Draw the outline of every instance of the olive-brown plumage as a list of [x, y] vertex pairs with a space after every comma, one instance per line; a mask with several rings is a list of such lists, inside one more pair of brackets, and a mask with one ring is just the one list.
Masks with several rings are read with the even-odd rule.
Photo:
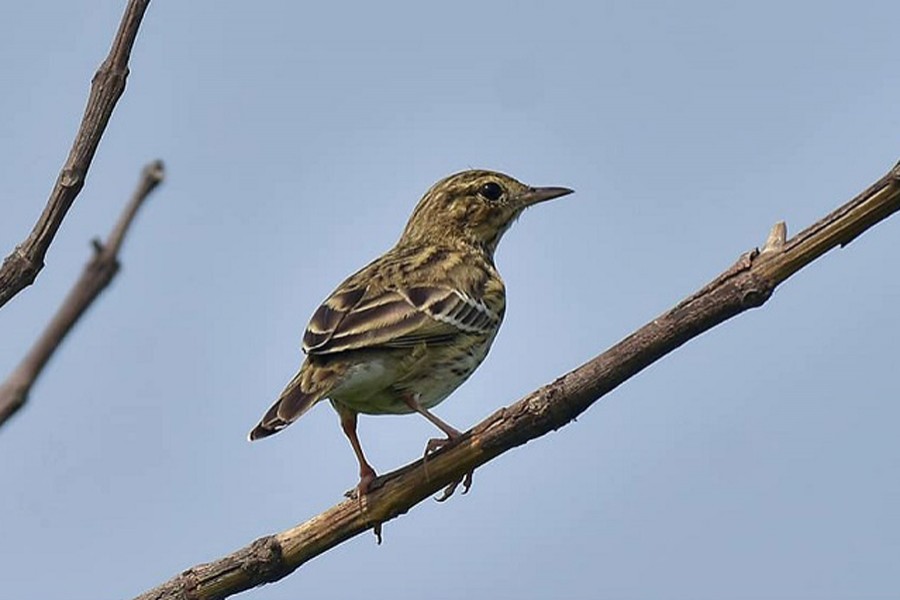
[[458, 436], [459, 432], [429, 412], [469, 377], [487, 354], [502, 321], [505, 309], [505, 287], [492, 258], [505, 229], [530, 205], [571, 193], [566, 187], [532, 188], [498, 172], [471, 170], [449, 176], [435, 184], [418, 203], [395, 247], [341, 283], [314, 313], [303, 337], [303, 349], [307, 356], [299, 371], [250, 434], [251, 441], [271, 435], [295, 421], [320, 400], [331, 399], [360, 464], [359, 493], [364, 495], [376, 474], [365, 458], [356, 433], [357, 414], [399, 414], [419, 412], [447, 434], [448, 440], [429, 442], [431, 450]]

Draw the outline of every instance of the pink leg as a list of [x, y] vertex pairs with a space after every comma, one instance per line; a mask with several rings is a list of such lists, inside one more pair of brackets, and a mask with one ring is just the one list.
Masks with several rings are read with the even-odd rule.
[[457, 439], [462, 434], [457, 430], [420, 405], [417, 399], [414, 396], [408, 395], [404, 397], [404, 402], [414, 411], [422, 415], [442, 431], [448, 436], [448, 440], [432, 440], [428, 443], [435, 442], [444, 442], [440, 445], [446, 445], [447, 442]]
[[[448, 424], [420, 405], [415, 395], [408, 395], [403, 398], [405, 403], [414, 411], [422, 415], [447, 435], [447, 439], [434, 438], [429, 440], [426, 446], [425, 457], [425, 466], [427, 475], [427, 459], [429, 455], [452, 443], [462, 435], [458, 430]], [[463, 494], [467, 493], [472, 484], [473, 472], [469, 471], [460, 479], [449, 484], [443, 491], [438, 501], [442, 502], [451, 497], [459, 484], [463, 484]]]
[[356, 432], [357, 420], [357, 413], [351, 410], [336, 406], [340, 419], [342, 429], [349, 440], [358, 461], [360, 470], [360, 479], [357, 489], [360, 500], [368, 491], [369, 486], [376, 476], [376, 472], [368, 462], [365, 457], [358, 437]]

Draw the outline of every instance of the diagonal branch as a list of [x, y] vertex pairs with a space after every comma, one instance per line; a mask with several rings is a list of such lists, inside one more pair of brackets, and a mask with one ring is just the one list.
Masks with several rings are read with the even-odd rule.
[[32, 386], [48, 361], [78, 320], [96, 298], [110, 283], [119, 269], [118, 253], [128, 230], [138, 210], [150, 193], [163, 181], [164, 173], [162, 161], [155, 161], [144, 167], [138, 186], [103, 245], [98, 239], [93, 240], [94, 255], [86, 265], [80, 277], [42, 334], [18, 366], [0, 386], [0, 427], [25, 404]]
[[130, 54], [142, 19], [150, 0], [130, 0], [109, 53], [93, 77], [90, 93], [83, 118], [69, 155], [58, 177], [43, 212], [27, 238], [6, 257], [0, 267], [0, 308], [19, 292], [33, 282], [44, 265], [44, 258], [64, 218], [83, 186], [87, 172], [114, 108], [125, 88]]
[[817, 223], [787, 241], [784, 223], [775, 224], [763, 249], [744, 253], [735, 264], [700, 290], [592, 360], [483, 420], [452, 446], [429, 457], [426, 471], [422, 459], [377, 479], [361, 507], [357, 500], [347, 500], [291, 529], [257, 539], [248, 546], [215, 561], [193, 567], [160, 586], [139, 596], [137, 600], [218, 599], [285, 577], [307, 561], [371, 527], [378, 533], [382, 523], [403, 513], [478, 466], [511, 449], [566, 425], [607, 393], [638, 372], [691, 339], [734, 316], [762, 304], [770, 297], [776, 286], [832, 248], [845, 245], [866, 230], [900, 209], [900, 162], [891, 171], [858, 196]]

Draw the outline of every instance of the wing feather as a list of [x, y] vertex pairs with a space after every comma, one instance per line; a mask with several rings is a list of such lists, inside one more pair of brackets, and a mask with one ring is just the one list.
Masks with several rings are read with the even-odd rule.
[[489, 308], [483, 301], [451, 287], [436, 285], [418, 285], [401, 289], [385, 289], [374, 292], [368, 287], [337, 291], [316, 311], [304, 336], [304, 350], [311, 354], [328, 354], [368, 348], [402, 348], [420, 344], [437, 345], [451, 343], [459, 334], [488, 334], [497, 328], [503, 316]]

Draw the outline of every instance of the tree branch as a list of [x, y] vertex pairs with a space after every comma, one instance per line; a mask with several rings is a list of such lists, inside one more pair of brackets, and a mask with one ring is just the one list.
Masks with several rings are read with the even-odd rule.
[[784, 223], [775, 224], [763, 249], [746, 252], [737, 262], [705, 287], [587, 363], [506, 408], [502, 408], [467, 432], [457, 443], [429, 457], [426, 465], [420, 460], [377, 479], [362, 503], [350, 499], [291, 529], [257, 539], [248, 546], [215, 561], [190, 568], [168, 582], [139, 596], [137, 600], [218, 599], [285, 577], [307, 561], [371, 527], [379, 534], [381, 524], [403, 513], [478, 466], [511, 449], [568, 424], [606, 393], [682, 344], [722, 322], [753, 307], [761, 306], [771, 295], [777, 285], [833, 247], [846, 245], [861, 233], [900, 209], [900, 162], [891, 171], [858, 196], [817, 223], [787, 241]]
[[71, 150], [51, 193], [47, 204], [28, 237], [5, 258], [0, 269], [0, 308], [19, 292], [33, 282], [44, 265], [44, 258], [64, 218], [83, 186], [88, 169], [116, 104], [124, 91], [128, 72], [128, 63], [133, 45], [142, 19], [150, 0], [130, 0], [108, 55], [98, 69], [92, 80], [91, 90], [82, 120]]
[[157, 160], [144, 167], [139, 183], [132, 196], [109, 235], [105, 244], [98, 239], [93, 240], [94, 256], [86, 265], [80, 277], [42, 334], [25, 357], [0, 387], [0, 427], [26, 403], [30, 389], [48, 361], [78, 320], [96, 298], [110, 283], [119, 269], [118, 253], [128, 230], [138, 210], [148, 196], [163, 181], [164, 171], [162, 162]]

